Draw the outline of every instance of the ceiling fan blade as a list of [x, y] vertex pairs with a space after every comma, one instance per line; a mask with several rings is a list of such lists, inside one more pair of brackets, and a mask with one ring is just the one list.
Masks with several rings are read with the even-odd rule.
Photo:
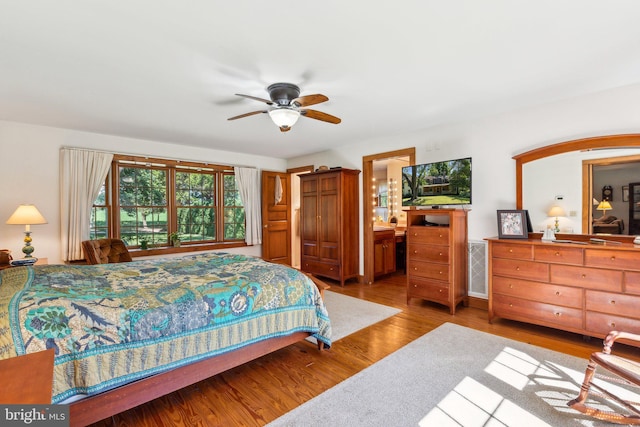
[[249, 95], [241, 94], [235, 94], [235, 95], [258, 101], [263, 102], [269, 105], [273, 105], [274, 104], [272, 101], [257, 97]]
[[246, 117], [257, 114], [262, 113], [266, 113], [269, 111], [264, 110], [262, 111], [255, 111], [248, 113], [243, 114], [226, 119], [229, 120], [234, 120]]
[[292, 104], [296, 104], [296, 106], [300, 107], [304, 107], [317, 104], [328, 101], [329, 98], [327, 96], [320, 94], [315, 94], [311, 95], [308, 95], [296, 98], [291, 101]]
[[341, 119], [337, 117], [319, 111], [313, 110], [301, 110], [300, 113], [304, 116], [311, 118], [335, 124], [341, 123]]

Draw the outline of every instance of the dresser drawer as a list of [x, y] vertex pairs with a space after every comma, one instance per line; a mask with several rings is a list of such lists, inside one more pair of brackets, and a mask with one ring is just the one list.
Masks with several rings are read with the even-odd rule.
[[319, 275], [326, 277], [332, 278], [336, 280], [340, 280], [340, 265], [336, 264], [326, 263], [316, 261], [306, 260], [303, 258], [301, 263], [302, 271]]
[[423, 226], [410, 226], [407, 231], [407, 241], [410, 243], [414, 241], [418, 241], [430, 244], [441, 245], [449, 245], [449, 239], [450, 231], [448, 227], [441, 227], [437, 226], [433, 227]]
[[407, 274], [410, 276], [417, 276], [441, 281], [445, 282], [449, 282], [449, 265], [447, 264], [432, 263], [423, 261], [420, 261], [409, 258], [408, 261], [408, 267]]
[[[585, 328], [587, 331], [603, 337], [613, 330], [619, 330], [636, 334], [640, 334], [640, 321], [636, 319], [619, 316], [614, 314], [604, 313], [599, 313], [587, 311], [585, 316], [586, 324]], [[636, 342], [632, 345], [638, 345]]]
[[407, 290], [409, 298], [413, 297], [426, 299], [432, 301], [441, 302], [445, 304], [449, 302], [449, 286], [440, 282], [432, 281], [415, 277], [410, 277]]
[[492, 307], [494, 314], [500, 317], [516, 319], [525, 319], [530, 322], [536, 323], [536, 321], [555, 325], [560, 328], [581, 329], [583, 322], [581, 309], [560, 306], [517, 298], [505, 295], [495, 294], [492, 299]]
[[539, 261], [554, 263], [570, 264], [579, 265], [583, 265], [583, 250], [580, 248], [574, 248], [554, 246], [556, 247], [548, 246], [536, 246], [534, 249], [534, 260]]
[[622, 270], [640, 270], [640, 262], [638, 262], [640, 251], [611, 250], [585, 249], [585, 266], [601, 267]]
[[550, 279], [551, 283], [562, 284], [581, 287], [618, 292], [622, 292], [622, 272], [618, 271], [602, 269], [560, 265], [550, 265]]
[[549, 281], [549, 265], [544, 263], [538, 263], [530, 261], [512, 259], [492, 258], [492, 271], [494, 276], [495, 275], [514, 277], [540, 281]]
[[627, 293], [636, 294], [640, 295], [640, 272], [630, 272], [628, 271], [623, 273], [624, 279], [624, 291]]
[[407, 250], [407, 255], [410, 259], [442, 263], [449, 264], [449, 246], [442, 246], [419, 244], [409, 244]]
[[533, 258], [533, 245], [520, 244], [498, 243], [492, 243], [492, 257], [513, 259], [532, 260]]
[[586, 291], [586, 309], [590, 311], [596, 311], [615, 314], [628, 317], [640, 318], [640, 296], [634, 296], [622, 294], [594, 291]]
[[582, 309], [583, 305], [583, 290], [579, 288], [536, 282], [513, 278], [494, 276], [492, 283], [492, 292], [520, 298], [564, 306]]

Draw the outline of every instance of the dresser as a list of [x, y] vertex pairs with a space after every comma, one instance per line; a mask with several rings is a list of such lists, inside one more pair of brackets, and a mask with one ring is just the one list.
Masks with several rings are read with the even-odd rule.
[[[438, 303], [448, 307], [451, 314], [455, 314], [456, 307], [461, 302], [465, 302], [467, 295], [468, 268], [467, 249], [467, 210], [459, 209], [436, 209], [432, 210], [406, 210], [407, 216], [406, 249], [407, 257], [407, 303], [412, 298], [418, 298]], [[429, 223], [434, 225], [425, 225]]]
[[640, 248], [629, 243], [598, 245], [589, 243], [584, 244], [544, 242], [538, 239], [517, 240], [487, 239], [489, 254], [489, 322], [498, 317], [515, 320], [597, 337], [605, 337], [609, 331], [616, 329], [640, 334]]
[[300, 213], [301, 269], [305, 272], [337, 280], [343, 287], [346, 280], [357, 277], [359, 266], [359, 170], [338, 168], [300, 175], [301, 201]]

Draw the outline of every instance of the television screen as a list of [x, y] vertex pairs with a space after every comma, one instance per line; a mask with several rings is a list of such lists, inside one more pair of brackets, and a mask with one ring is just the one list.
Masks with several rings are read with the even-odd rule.
[[402, 206], [431, 206], [464, 205], [471, 204], [472, 197], [472, 183], [471, 179], [472, 165], [471, 157], [459, 159], [408, 166], [402, 168]]

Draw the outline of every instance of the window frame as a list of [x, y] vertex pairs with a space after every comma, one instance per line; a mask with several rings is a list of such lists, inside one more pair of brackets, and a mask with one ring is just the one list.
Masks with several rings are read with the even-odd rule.
[[178, 228], [176, 193], [176, 172], [202, 172], [214, 174], [215, 200], [216, 240], [200, 241], [183, 241], [179, 247], [175, 247], [169, 242], [150, 245], [148, 249], [140, 249], [140, 245], [132, 245], [128, 247], [132, 257], [224, 249], [247, 246], [244, 237], [240, 239], [224, 239], [224, 175], [234, 175], [233, 167], [199, 162], [155, 158], [115, 154], [105, 184], [108, 223], [107, 227], [110, 238], [120, 238], [120, 187], [119, 183], [120, 167], [140, 167], [144, 169], [162, 169], [167, 171], [167, 235]]

